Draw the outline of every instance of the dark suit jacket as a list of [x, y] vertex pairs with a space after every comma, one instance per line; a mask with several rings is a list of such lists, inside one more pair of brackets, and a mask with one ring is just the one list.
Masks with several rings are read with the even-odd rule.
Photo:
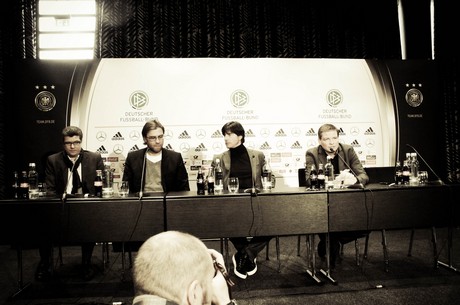
[[[357, 176], [358, 180], [364, 185], [368, 183], [369, 178], [365, 170], [354, 149], [351, 145], [345, 144], [339, 144], [338, 153], [348, 164]], [[327, 154], [320, 145], [306, 151], [306, 167], [308, 171], [308, 176], [312, 165], [314, 163], [317, 170], [319, 163], [326, 164], [327, 160], [326, 159]], [[340, 157], [338, 161], [340, 171], [350, 168], [342, 161]]]
[[[170, 150], [164, 149], [162, 150], [161, 171], [161, 182], [165, 192], [178, 191], [190, 191], [189, 185], [188, 174], [186, 170], [182, 156], [180, 153]], [[129, 152], [125, 162], [122, 180], [129, 182], [130, 189], [130, 193], [135, 193], [141, 191], [141, 184], [142, 176], [145, 175], [145, 168], [144, 161], [147, 148], [145, 148], [140, 150]]]
[[[63, 194], [66, 187], [69, 174], [68, 173], [68, 168], [63, 158], [66, 157], [65, 152], [62, 151], [51, 155], [47, 158], [47, 162], [45, 170], [45, 180], [48, 194], [53, 195], [59, 195]], [[99, 153], [82, 150], [81, 153], [82, 161], [80, 165], [82, 174], [80, 178], [82, 183], [89, 191], [91, 195], [95, 195], [94, 182], [96, 175], [96, 169], [104, 170], [104, 166], [102, 158]]]
[[[265, 163], [265, 156], [263, 152], [247, 148], [248, 153], [251, 164], [252, 175], [255, 187], [262, 190], [262, 183], [261, 178], [263, 167]], [[220, 159], [222, 169], [223, 177], [224, 190], [227, 190], [228, 186], [228, 181], [230, 174], [231, 162], [230, 153], [229, 149], [221, 154], [215, 155], [213, 159], [212, 165], [215, 169], [215, 162], [216, 158]]]

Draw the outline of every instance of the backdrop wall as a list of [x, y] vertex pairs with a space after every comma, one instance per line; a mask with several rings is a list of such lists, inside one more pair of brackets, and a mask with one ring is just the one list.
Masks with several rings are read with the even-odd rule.
[[15, 133], [12, 150], [13, 168], [19, 170], [31, 162], [39, 162], [39, 171], [43, 172], [45, 156], [61, 149], [60, 131], [68, 124], [80, 126], [84, 132], [84, 148], [100, 152], [105, 159], [112, 162], [117, 179], [121, 179], [123, 163], [127, 153], [144, 147], [141, 135], [141, 128], [147, 120], [158, 118], [166, 127], [165, 147], [183, 153], [193, 189], [198, 166], [208, 166], [214, 155], [226, 149], [220, 130], [223, 124], [232, 120], [240, 121], [246, 129], [246, 146], [263, 151], [269, 159], [280, 184], [297, 186], [297, 169], [304, 166], [306, 149], [318, 145], [317, 130], [321, 124], [331, 122], [341, 129], [341, 142], [353, 145], [365, 167], [394, 166], [395, 160], [411, 150], [406, 144], [413, 145], [438, 172], [441, 158], [433, 147], [442, 143], [435, 131], [441, 112], [437, 97], [436, 64], [432, 61], [381, 61], [346, 59], [281, 59], [265, 58], [243, 59], [201, 58], [181, 59], [108, 59], [72, 62], [20, 61], [14, 83], [17, 102], [13, 105], [12, 120], [23, 127], [24, 132]]

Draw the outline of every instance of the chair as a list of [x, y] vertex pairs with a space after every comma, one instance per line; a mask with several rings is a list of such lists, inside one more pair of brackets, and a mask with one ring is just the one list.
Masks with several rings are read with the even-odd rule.
[[[437, 246], [437, 238], [436, 229], [437, 228], [433, 227], [431, 229], [431, 239], [433, 246], [433, 258], [434, 268], [437, 268], [438, 266], [438, 260], [439, 256]], [[411, 232], [410, 236], [409, 247], [407, 256], [410, 257], [412, 256], [412, 250], [413, 242], [415, 234], [415, 229], [412, 229]]]

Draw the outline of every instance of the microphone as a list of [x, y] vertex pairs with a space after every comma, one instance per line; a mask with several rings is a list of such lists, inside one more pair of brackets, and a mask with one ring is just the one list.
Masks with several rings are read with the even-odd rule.
[[336, 151], [335, 152], [333, 148], [330, 148], [330, 152], [334, 153], [334, 155], [337, 155], [347, 167], [357, 180], [357, 183], [348, 186], [347, 188], [354, 189], [358, 188], [359, 189], [364, 189], [364, 185], [362, 184], [358, 178], [357, 174], [355, 173], [351, 167], [345, 160], [338, 152], [338, 150]]
[[73, 162], [73, 164], [68, 175], [68, 177], [63, 194], [62, 193], [61, 201], [64, 202], [66, 201], [67, 195], [67, 190], [71, 179], [73, 175], [73, 172], [75, 165], [76, 162]]
[[149, 149], [147, 148], [144, 155], [143, 160], [142, 170], [141, 177], [141, 184], [139, 194], [139, 200], [141, 200], [143, 196], [144, 182], [145, 171], [146, 161], [146, 157]]
[[[252, 188], [245, 189], [244, 192], [247, 193], [251, 193], [251, 196], [255, 198], [260, 191], [259, 189], [255, 187], [255, 177], [252, 176]], [[255, 157], [253, 154], [252, 156], [253, 160]], [[252, 167], [251, 169], [251, 174], [252, 172]]]
[[408, 144], [405, 145], [409, 147], [420, 157], [420, 158], [423, 162], [435, 176], [438, 179], [435, 181], [433, 181], [433, 183], [443, 185], [445, 184], [442, 180], [431, 167], [426, 161], [423, 157], [412, 145]]

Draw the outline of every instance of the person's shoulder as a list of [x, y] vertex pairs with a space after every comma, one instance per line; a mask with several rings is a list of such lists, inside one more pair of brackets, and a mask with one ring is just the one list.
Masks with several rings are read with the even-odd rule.
[[264, 155], [264, 151], [263, 153], [262, 151], [251, 148], [247, 148], [245, 149], [249, 152], [247, 153], [258, 155]]
[[162, 150], [162, 154], [165, 155], [177, 155], [179, 154], [180, 156], [180, 153], [175, 151], [171, 149], [169, 149], [163, 148]]
[[82, 153], [89, 156], [96, 158], [101, 157], [101, 156], [100, 152], [95, 152], [87, 150], [82, 150]]
[[352, 145], [344, 143], [340, 143], [340, 145], [344, 151], [351, 150], [353, 150], [354, 149]]
[[128, 152], [127, 157], [133, 157], [139, 155], [145, 154], [145, 150], [147, 149], [139, 149], [137, 150], [132, 150]]

